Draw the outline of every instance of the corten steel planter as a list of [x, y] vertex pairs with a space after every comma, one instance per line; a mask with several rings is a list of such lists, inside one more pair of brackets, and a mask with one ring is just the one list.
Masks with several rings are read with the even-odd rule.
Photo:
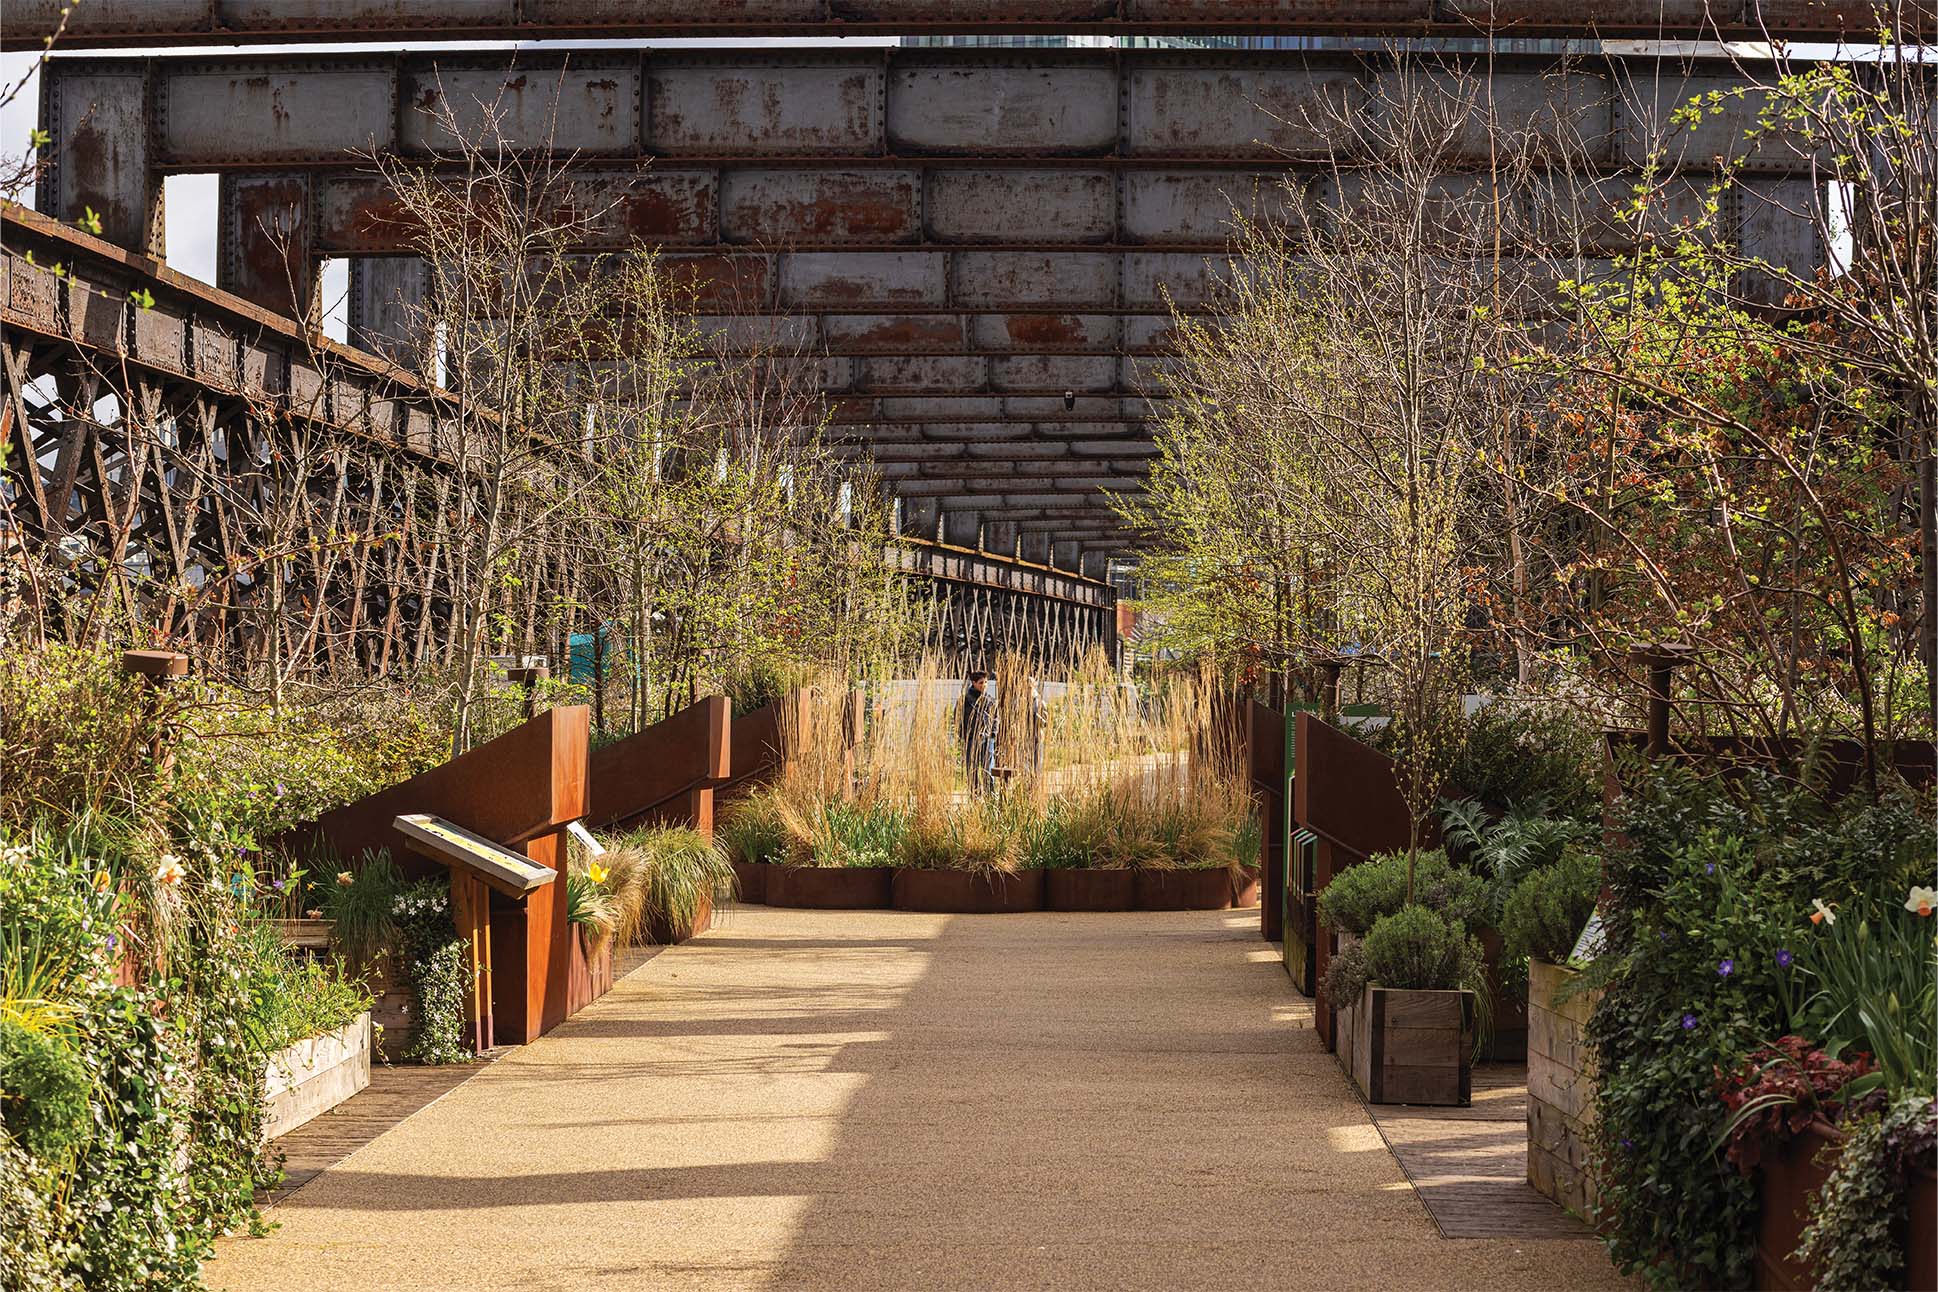
[[1206, 869], [1141, 870], [1135, 871], [1135, 909], [1148, 911], [1228, 909], [1233, 903], [1233, 883], [1230, 871], [1225, 866]]
[[903, 868], [894, 872], [892, 901], [896, 909], [932, 913], [991, 914], [1018, 913], [1043, 910], [1044, 871], [1031, 869], [1014, 874], [923, 868]]
[[1582, 1034], [1601, 993], [1583, 993], [1556, 1003], [1556, 993], [1577, 976], [1574, 970], [1533, 959], [1529, 966], [1527, 1043], [1528, 1141], [1526, 1172], [1530, 1186], [1584, 1220], [1591, 1216], [1599, 1194], [1589, 1166], [1588, 1144], [1595, 1115], [1595, 1081], [1593, 1053]]
[[1234, 908], [1248, 908], [1259, 905], [1261, 900], [1261, 876], [1258, 868], [1240, 868], [1232, 882], [1232, 895], [1230, 905]]
[[[1772, 1152], [1765, 1152], [1758, 1170], [1759, 1211], [1753, 1285], [1761, 1292], [1808, 1292], [1816, 1283], [1811, 1267], [1791, 1257], [1809, 1220], [1810, 1201], [1829, 1177], [1844, 1137], [1840, 1130], [1820, 1119]], [[1906, 1245], [1906, 1288], [1920, 1292], [1938, 1289], [1938, 1178], [1929, 1166], [1912, 1168], [1908, 1182], [1908, 1224], [1897, 1227], [1893, 1235]]]
[[823, 867], [778, 865], [771, 868], [766, 880], [766, 901], [769, 906], [808, 909], [892, 909], [894, 867]]
[[1135, 872], [1127, 869], [1056, 869], [1044, 872], [1044, 908], [1052, 911], [1075, 912], [1111, 912], [1133, 910], [1135, 905]]
[[772, 868], [768, 863], [732, 861], [730, 865], [736, 878], [738, 900], [750, 903], [766, 903], [767, 875]]
[[684, 942], [710, 928], [714, 909], [711, 896], [702, 895], [691, 925], [676, 927], [667, 915], [656, 913], [648, 923], [647, 936], [654, 945], [673, 945]]
[[603, 939], [596, 950], [592, 948], [582, 928], [574, 925], [571, 930], [571, 957], [567, 982], [566, 1016], [572, 1016], [611, 989], [614, 979], [611, 939]]
[[1368, 1102], [1439, 1106], [1471, 1105], [1471, 1068], [1475, 1007], [1473, 993], [1467, 991], [1391, 989], [1368, 985], [1355, 1008], [1339, 1010], [1339, 1058]]

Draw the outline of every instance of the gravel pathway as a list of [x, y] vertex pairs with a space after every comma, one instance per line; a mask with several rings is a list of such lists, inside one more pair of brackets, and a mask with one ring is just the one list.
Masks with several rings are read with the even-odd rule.
[[230, 1240], [206, 1274], [225, 1289], [933, 1289], [1547, 1289], [1624, 1287], [1592, 1240], [1443, 1240], [1332, 1058], [1316, 1044], [1309, 1013], [1256, 933], [1256, 913], [963, 916], [781, 910], [741, 907], [707, 935], [655, 958], [550, 1037], [517, 1050], [298, 1189], [268, 1214], [281, 1227], [268, 1238]]

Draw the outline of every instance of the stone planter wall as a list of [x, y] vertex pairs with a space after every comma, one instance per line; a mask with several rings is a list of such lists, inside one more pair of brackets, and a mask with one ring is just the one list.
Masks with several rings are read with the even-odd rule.
[[372, 1017], [366, 1011], [340, 1029], [300, 1041], [274, 1054], [267, 1060], [265, 1075], [266, 1104], [264, 1138], [277, 1139], [355, 1095], [369, 1085], [372, 1044]]
[[1581, 1035], [1600, 995], [1585, 993], [1555, 1005], [1555, 993], [1577, 976], [1573, 970], [1535, 960], [1529, 966], [1527, 1047], [1528, 1129], [1527, 1179], [1535, 1189], [1578, 1216], [1588, 1218], [1598, 1197], [1588, 1166], [1588, 1137], [1594, 1118], [1595, 1081], [1592, 1055]]

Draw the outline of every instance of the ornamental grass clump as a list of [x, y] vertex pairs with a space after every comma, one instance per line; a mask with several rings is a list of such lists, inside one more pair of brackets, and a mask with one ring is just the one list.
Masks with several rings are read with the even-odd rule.
[[720, 813], [715, 828], [715, 838], [730, 861], [757, 864], [772, 864], [786, 861], [790, 837], [782, 818], [777, 792], [771, 788], [761, 788], [730, 803]]

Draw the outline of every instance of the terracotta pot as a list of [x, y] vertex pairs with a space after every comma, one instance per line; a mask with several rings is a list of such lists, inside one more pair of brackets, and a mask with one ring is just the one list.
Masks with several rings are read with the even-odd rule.
[[1045, 892], [1044, 908], [1053, 911], [1082, 912], [1129, 911], [1135, 907], [1135, 872], [1127, 869], [1057, 869], [1044, 872]]
[[[1809, 1219], [1810, 1201], [1831, 1174], [1844, 1134], [1832, 1125], [1820, 1119], [1772, 1153], [1765, 1153], [1758, 1171], [1759, 1210], [1754, 1268], [1755, 1286], [1761, 1292], [1807, 1292], [1816, 1284], [1811, 1268], [1791, 1256]], [[1931, 1292], [1938, 1287], [1938, 1177], [1929, 1167], [1913, 1168], [1908, 1184], [1909, 1231], [1898, 1231], [1906, 1244], [1906, 1288], [1914, 1292]], [[1817, 1161], [1819, 1152], [1826, 1149], [1821, 1163]]]
[[1015, 874], [920, 868], [903, 868], [894, 872], [892, 900], [896, 909], [934, 913], [993, 914], [1016, 913], [1043, 910], [1044, 872], [1032, 869]]
[[768, 863], [732, 861], [730, 865], [736, 878], [739, 901], [750, 903], [764, 903], [766, 899], [766, 877], [772, 867]]
[[1135, 909], [1146, 911], [1227, 909], [1232, 903], [1232, 882], [1229, 869], [1219, 867], [1208, 869], [1186, 870], [1140, 870], [1135, 872]]
[[692, 926], [687, 928], [676, 928], [664, 914], [654, 914], [648, 925], [648, 938], [655, 945], [674, 945], [685, 941], [711, 927], [713, 905], [710, 897], [703, 895], [696, 910]]
[[772, 866], [766, 878], [766, 902], [769, 906], [809, 909], [890, 909], [893, 904], [893, 867], [840, 867]]

